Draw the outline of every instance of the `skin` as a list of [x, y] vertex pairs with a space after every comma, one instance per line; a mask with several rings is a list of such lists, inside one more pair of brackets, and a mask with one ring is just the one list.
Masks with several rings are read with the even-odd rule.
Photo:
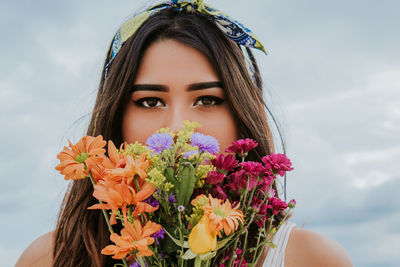
[[[172, 40], [165, 40], [152, 44], [146, 51], [134, 84], [158, 84], [168, 88], [168, 92], [141, 90], [133, 92], [125, 108], [122, 129], [124, 140], [128, 142], [138, 141], [144, 143], [151, 133], [161, 127], [167, 127], [175, 131], [182, 126], [182, 121], [186, 119], [199, 122], [203, 127], [197, 131], [202, 133], [215, 136], [220, 144], [221, 151], [237, 138], [237, 131], [232, 114], [225, 101], [216, 101], [208, 96], [217, 97], [224, 100], [224, 90], [220, 87], [215, 87], [192, 91], [187, 91], [189, 84], [215, 81], [219, 81], [218, 77], [206, 57], [196, 50]], [[286, 250], [285, 267], [316, 267], [320, 266], [327, 267], [344, 267], [353, 266], [349, 257], [341, 246], [336, 242], [324, 236], [305, 229], [295, 227], [291, 232]], [[35, 240], [22, 254], [15, 266], [20, 267], [24, 266], [41, 267], [51, 266], [53, 230]], [[264, 255], [257, 266], [261, 266], [269, 247], [265, 248]]]
[[[173, 40], [164, 40], [152, 44], [145, 52], [133, 86], [137, 88], [131, 95], [131, 99], [126, 106], [122, 123], [122, 134], [125, 141], [132, 143], [137, 140], [143, 144], [155, 130], [164, 127], [168, 127], [174, 132], [182, 126], [182, 120], [198, 121], [202, 127], [196, 130], [201, 133], [214, 136], [219, 142], [221, 151], [233, 142], [238, 139], [237, 128], [231, 111], [225, 98], [225, 93], [221, 85], [212, 85], [208, 88], [189, 90], [190, 85], [211, 82], [220, 82], [219, 77], [206, 57], [199, 51]], [[146, 88], [142, 88], [147, 84]]]

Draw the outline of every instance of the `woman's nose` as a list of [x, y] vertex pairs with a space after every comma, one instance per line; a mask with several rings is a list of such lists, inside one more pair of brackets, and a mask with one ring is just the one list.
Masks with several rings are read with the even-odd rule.
[[166, 125], [164, 126], [170, 128], [171, 131], [175, 132], [181, 128], [185, 119], [190, 119], [189, 111], [184, 109], [183, 105], [174, 105], [169, 108], [166, 120]]

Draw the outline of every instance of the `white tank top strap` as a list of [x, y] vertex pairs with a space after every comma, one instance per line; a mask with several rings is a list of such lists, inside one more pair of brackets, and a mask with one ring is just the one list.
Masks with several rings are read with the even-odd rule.
[[295, 223], [289, 221], [285, 221], [287, 222], [283, 223], [275, 234], [272, 241], [276, 246], [275, 248], [270, 248], [269, 247], [268, 252], [262, 267], [284, 267], [285, 254], [286, 248], [291, 231], [296, 225]]

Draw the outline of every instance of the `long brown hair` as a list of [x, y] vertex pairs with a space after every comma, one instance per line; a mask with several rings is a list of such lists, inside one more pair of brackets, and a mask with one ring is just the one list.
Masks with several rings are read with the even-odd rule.
[[[112, 140], [118, 146], [123, 143], [121, 131], [121, 122], [125, 106], [129, 98], [129, 93], [134, 81], [143, 55], [147, 47], [155, 41], [166, 39], [173, 39], [198, 50], [206, 56], [214, 67], [222, 82], [225, 93], [241, 136], [251, 138], [258, 141], [259, 146], [249, 154], [248, 159], [260, 161], [263, 156], [275, 151], [272, 133], [268, 124], [263, 97], [262, 82], [256, 62], [250, 51], [251, 58], [255, 71], [255, 81], [254, 83], [247, 70], [240, 47], [223, 33], [212, 21], [196, 13], [177, 12], [171, 9], [166, 9], [151, 16], [123, 46], [117, 55], [109, 66], [107, 78], [104, 79], [105, 67], [103, 71], [96, 100], [87, 132], [88, 135], [102, 135], [107, 140]], [[88, 206], [97, 203], [92, 194], [92, 185], [88, 179], [72, 181], [62, 203], [55, 231], [53, 258], [53, 266], [110, 266], [114, 263], [111, 257], [100, 254], [101, 249], [109, 243], [109, 233], [104, 219], [100, 210], [87, 210]], [[105, 63], [109, 60], [107, 52]], [[96, 114], [96, 129], [94, 133]]]

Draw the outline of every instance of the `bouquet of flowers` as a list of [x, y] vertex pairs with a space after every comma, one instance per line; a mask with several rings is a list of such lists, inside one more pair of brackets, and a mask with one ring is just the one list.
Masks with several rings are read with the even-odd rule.
[[[290, 160], [283, 154], [273, 154], [264, 156], [261, 162], [245, 161], [249, 151], [257, 147], [258, 143], [248, 138], [235, 141], [225, 150], [226, 154], [219, 153], [219, 144], [215, 138], [194, 131], [201, 126], [196, 122], [184, 121], [184, 125], [176, 134], [165, 127], [157, 131], [148, 138], [145, 145], [138, 143], [130, 144], [124, 143], [118, 150], [112, 141], [106, 142], [101, 135], [96, 137], [85, 136], [77, 143], [64, 148], [58, 155], [60, 162], [56, 168], [67, 180], [90, 179], [94, 187], [93, 196], [100, 202], [87, 209], [102, 209], [110, 231], [110, 240], [114, 243], [103, 248], [101, 253], [123, 261], [118, 266], [160, 266], [255, 266], [266, 244], [273, 248], [272, 239], [274, 234], [290, 213], [295, 204], [294, 199], [287, 203], [276, 197], [274, 187], [278, 175], [282, 176], [292, 169]], [[247, 243], [250, 225], [258, 228], [255, 246], [250, 247]], [[286, 215], [276, 227], [274, 216], [287, 209]], [[120, 233], [115, 233], [112, 227], [119, 222], [122, 226]], [[251, 261], [246, 262], [244, 254], [250, 253]]]

